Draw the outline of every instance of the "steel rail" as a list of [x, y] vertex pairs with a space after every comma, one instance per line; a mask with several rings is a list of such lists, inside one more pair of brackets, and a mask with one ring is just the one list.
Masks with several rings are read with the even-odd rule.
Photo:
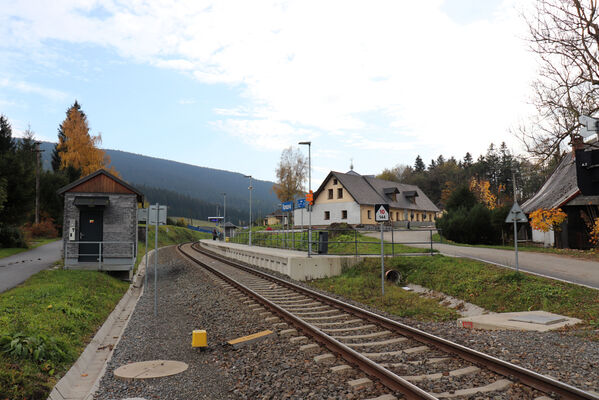
[[407, 399], [420, 400], [439, 400], [434, 396], [369, 359], [361, 354], [335, 339], [325, 334], [315, 327], [264, 297], [258, 293], [209, 265], [201, 261], [196, 259], [182, 249], [183, 245], [179, 245], [178, 249], [186, 257], [245, 293], [292, 324], [304, 333], [323, 345], [331, 351], [339, 355], [349, 363], [358, 366], [360, 370], [380, 381], [387, 387], [392, 390], [402, 393]]
[[347, 312], [392, 331], [411, 338], [419, 342], [431, 345], [446, 352], [454, 354], [463, 359], [485, 367], [495, 372], [549, 394], [555, 393], [566, 399], [576, 399], [599, 400], [599, 396], [582, 390], [573, 386], [511, 363], [420, 330], [355, 306], [307, 288], [270, 275], [213, 253], [194, 245], [191, 247], [200, 253], [216, 259], [222, 262], [296, 291], [329, 305], [340, 308]]

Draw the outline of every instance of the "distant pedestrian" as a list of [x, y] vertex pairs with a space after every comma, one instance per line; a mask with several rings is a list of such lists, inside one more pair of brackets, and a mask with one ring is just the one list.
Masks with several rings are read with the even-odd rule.
[[216, 228], [215, 230], [214, 228], [212, 233], [213, 237], [213, 240], [216, 240], [218, 235], [217, 234]]
[[407, 224], [407, 229], [410, 230], [410, 221], [408, 221]]

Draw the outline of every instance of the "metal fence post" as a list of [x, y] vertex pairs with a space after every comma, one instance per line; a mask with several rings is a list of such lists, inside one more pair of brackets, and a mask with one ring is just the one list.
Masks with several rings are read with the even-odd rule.
[[392, 257], [394, 257], [394, 229], [393, 225], [391, 225], [391, 229], [392, 243]]
[[98, 258], [98, 270], [101, 271], [102, 269], [102, 265], [101, 261], [102, 257], [102, 242], [99, 242], [99, 248], [98, 246], [99, 251]]
[[358, 254], [358, 250], [357, 235], [357, 230], [354, 230], [354, 234], [355, 248], [355, 255], [357, 258]]
[[433, 253], [433, 238], [432, 229], [429, 230], [430, 236], [430, 254], [432, 257]]

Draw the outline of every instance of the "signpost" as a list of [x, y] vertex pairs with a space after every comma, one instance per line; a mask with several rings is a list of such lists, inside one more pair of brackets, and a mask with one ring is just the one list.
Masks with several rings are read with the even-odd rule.
[[158, 225], [166, 225], [167, 215], [167, 206], [156, 203], [156, 205], [150, 205], [149, 209], [149, 213], [148, 224], [155, 224], [155, 251], [154, 274], [154, 316], [157, 317], [157, 272], [158, 250]]
[[513, 223], [514, 231], [515, 260], [516, 272], [519, 272], [518, 252], [517, 227], [517, 223], [521, 222], [525, 223], [529, 221], [521, 208], [517, 202], [514, 203], [505, 221], [507, 223]]
[[148, 220], [148, 208], [137, 209], [137, 218], [138, 222], [145, 222], [145, 267], [146, 269], [144, 275], [144, 291], [147, 287], [147, 278], [148, 264], [147, 260], [148, 254], [148, 231], [149, 227]]
[[380, 222], [381, 242], [381, 280], [382, 296], [384, 296], [384, 280], [385, 276], [384, 265], [384, 247], [383, 226], [384, 222], [389, 221], [389, 204], [375, 204], [374, 211], [375, 209], [375, 221]]

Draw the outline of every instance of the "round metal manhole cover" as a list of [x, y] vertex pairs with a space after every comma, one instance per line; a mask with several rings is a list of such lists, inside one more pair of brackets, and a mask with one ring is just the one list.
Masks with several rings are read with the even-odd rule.
[[146, 361], [129, 364], [120, 367], [115, 370], [114, 374], [117, 378], [126, 379], [147, 379], [163, 377], [177, 374], [183, 372], [188, 368], [188, 364], [183, 362], [167, 360], [154, 360], [150, 361]]

